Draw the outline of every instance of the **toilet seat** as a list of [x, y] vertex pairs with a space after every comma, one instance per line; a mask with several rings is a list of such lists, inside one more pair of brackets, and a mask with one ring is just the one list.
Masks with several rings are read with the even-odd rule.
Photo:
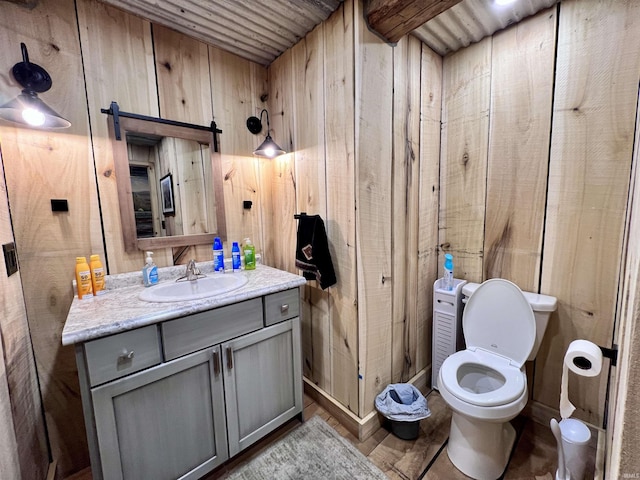
[[[468, 349], [456, 353], [447, 358], [441, 367], [440, 377], [444, 383], [445, 388], [453, 395], [459, 399], [470, 404], [484, 407], [504, 405], [517, 400], [523, 393], [526, 387], [526, 374], [519, 368], [512, 365], [508, 359], [480, 349]], [[484, 369], [498, 372], [504, 379], [504, 383], [494, 390], [483, 393], [474, 393], [464, 388], [459, 384], [458, 375], [458, 370], [466, 365], [477, 365]]]

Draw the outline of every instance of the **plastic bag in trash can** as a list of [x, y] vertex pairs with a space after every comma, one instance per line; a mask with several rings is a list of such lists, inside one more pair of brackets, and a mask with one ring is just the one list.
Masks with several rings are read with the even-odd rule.
[[420, 420], [429, 417], [431, 413], [427, 405], [427, 400], [416, 387], [410, 384], [390, 384], [376, 397], [375, 402], [376, 409], [384, 416], [390, 420], [407, 422]]

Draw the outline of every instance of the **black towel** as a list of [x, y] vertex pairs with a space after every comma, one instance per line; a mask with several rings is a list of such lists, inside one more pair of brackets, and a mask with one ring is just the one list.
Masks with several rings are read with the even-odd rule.
[[336, 283], [336, 277], [328, 246], [328, 242], [323, 220], [319, 215], [300, 215], [297, 236], [296, 261], [295, 260], [296, 267], [303, 271], [303, 275], [306, 279], [318, 281], [322, 289], [326, 289]]

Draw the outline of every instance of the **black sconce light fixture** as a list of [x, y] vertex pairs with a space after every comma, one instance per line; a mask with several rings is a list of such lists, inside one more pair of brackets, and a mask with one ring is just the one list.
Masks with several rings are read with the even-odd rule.
[[261, 119], [263, 114], [266, 114], [267, 126], [267, 134], [265, 139], [253, 153], [257, 156], [269, 158], [274, 158], [286, 153], [282, 148], [275, 143], [270, 135], [270, 129], [269, 118], [267, 110], [263, 109], [260, 114], [260, 118], [251, 116], [247, 119], [246, 124], [249, 131], [254, 134], [259, 134], [262, 130], [262, 124]]
[[17, 97], [0, 107], [0, 118], [19, 124], [42, 128], [67, 128], [72, 124], [57, 113], [38, 97], [37, 93], [47, 92], [53, 84], [51, 78], [45, 69], [38, 65], [30, 62], [26, 45], [21, 43], [23, 61], [14, 65], [11, 71], [15, 79], [23, 88], [22, 92]]

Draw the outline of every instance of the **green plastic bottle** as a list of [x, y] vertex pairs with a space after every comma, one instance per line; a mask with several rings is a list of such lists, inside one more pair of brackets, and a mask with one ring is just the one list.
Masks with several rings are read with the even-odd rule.
[[256, 266], [255, 247], [249, 238], [245, 238], [243, 244], [243, 252], [244, 256], [245, 270], [255, 270]]

